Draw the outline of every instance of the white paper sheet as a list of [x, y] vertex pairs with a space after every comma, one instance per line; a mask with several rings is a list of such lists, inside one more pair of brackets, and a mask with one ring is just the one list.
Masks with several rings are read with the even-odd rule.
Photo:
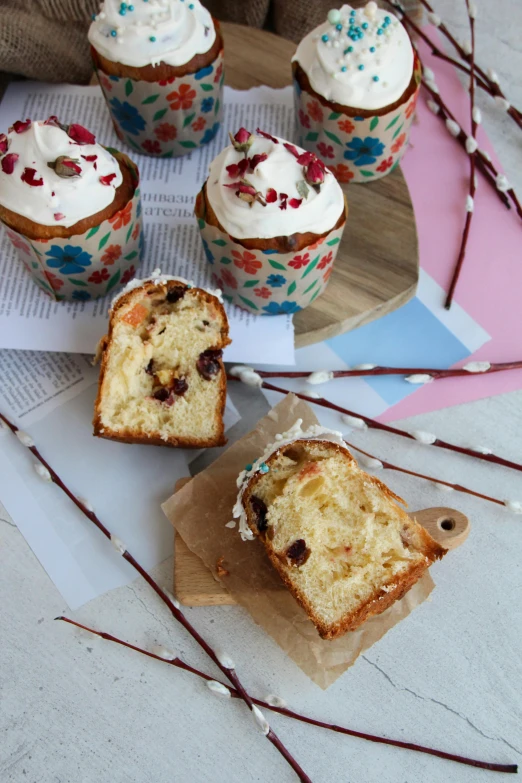
[[[269, 132], [287, 136], [291, 133], [293, 120], [290, 90], [274, 90], [262, 87], [246, 93], [225, 88], [225, 117], [221, 130], [208, 146], [177, 159], [154, 159], [130, 152], [141, 172], [145, 235], [145, 258], [137, 274], [143, 277], [159, 266], [163, 272], [187, 277], [199, 285], [211, 286], [211, 269], [205, 259], [193, 213], [195, 198], [207, 175], [209, 163], [227, 142], [227, 130], [247, 123], [251, 128], [260, 125]], [[109, 297], [92, 302], [55, 303], [36, 287], [21, 264], [17, 263], [16, 253], [3, 233], [0, 245], [0, 348], [78, 352], [93, 353], [97, 342], [106, 330]], [[100, 88], [18, 82], [10, 86], [0, 106], [0, 128], [5, 128], [21, 117], [43, 118], [56, 113], [63, 122], [80, 122], [89, 127], [103, 144], [121, 146], [113, 130]], [[256, 317], [234, 306], [227, 305], [232, 341], [225, 353], [227, 361], [242, 362], [252, 359], [254, 345], [256, 361], [290, 365], [294, 360], [292, 316]]]

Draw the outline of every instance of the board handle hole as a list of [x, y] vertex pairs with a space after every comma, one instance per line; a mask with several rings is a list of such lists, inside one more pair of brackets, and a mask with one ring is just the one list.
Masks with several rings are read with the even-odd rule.
[[440, 520], [439, 521], [439, 527], [443, 530], [448, 532], [454, 530], [456, 525], [455, 520], [451, 518], [444, 518]]

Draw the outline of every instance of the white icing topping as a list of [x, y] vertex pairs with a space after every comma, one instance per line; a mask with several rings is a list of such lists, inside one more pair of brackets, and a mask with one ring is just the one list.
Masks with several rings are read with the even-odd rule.
[[310, 374], [306, 380], [306, 383], [314, 385], [321, 384], [328, 382], [334, 378], [334, 373], [331, 371], [317, 371]]
[[218, 681], [210, 680], [205, 683], [209, 689], [214, 695], [221, 696], [226, 698], [230, 698], [231, 696], [230, 690], [224, 685]]
[[[284, 147], [284, 140], [279, 138], [277, 143], [256, 134], [247, 156], [267, 154], [267, 159], [257, 165], [254, 171], [249, 169], [243, 177], [264, 197], [269, 189], [288, 195], [287, 209], [280, 209], [280, 199], [262, 205], [258, 200], [251, 204], [237, 197], [235, 189], [225, 186], [240, 181], [241, 176], [230, 176], [226, 166], [239, 163], [245, 156], [230, 144], [211, 162], [207, 186], [207, 197], [220, 223], [231, 236], [241, 239], [250, 238], [270, 238], [290, 235], [297, 232], [308, 232], [322, 234], [333, 229], [343, 212], [345, 205], [343, 193], [335, 177], [327, 170], [318, 193], [313, 187], [308, 186], [307, 197], [303, 198], [297, 189], [297, 184], [304, 181], [304, 171], [294, 155]], [[293, 208], [290, 203], [292, 199], [302, 200], [298, 208]], [[301, 147], [294, 147], [301, 154], [305, 152]]]
[[252, 712], [254, 720], [258, 727], [265, 736], [269, 733], [271, 727], [261, 711], [256, 705], [252, 705]]
[[[0, 166], [0, 204], [5, 207], [41, 225], [68, 227], [104, 209], [113, 202], [116, 188], [122, 183], [122, 175], [118, 161], [106, 150], [98, 144], [77, 144], [62, 128], [40, 121], [33, 121], [27, 130], [17, 133], [13, 130], [8, 133], [8, 149], [0, 164], [11, 154], [18, 154], [12, 173], [7, 173]], [[47, 165], [61, 156], [73, 158], [81, 169], [80, 176], [62, 177]], [[34, 181], [44, 180], [42, 185], [31, 185], [20, 179], [26, 168], [34, 170]], [[109, 184], [104, 184], [99, 178], [115, 174]], [[90, 162], [84, 158], [96, 155], [96, 160]]]
[[127, 4], [122, 15], [122, 3], [118, 0], [105, 0], [98, 15], [94, 18], [88, 33], [89, 41], [101, 55], [114, 62], [137, 67], [164, 62], [172, 67], [186, 64], [196, 55], [209, 51], [215, 42], [216, 33], [211, 14], [196, 0], [134, 0]]
[[412, 46], [406, 30], [393, 13], [377, 8], [375, 3], [368, 3], [365, 8], [355, 10], [348, 5], [343, 5], [340, 11], [340, 20], [336, 25], [327, 21], [316, 28], [301, 41], [293, 58], [304, 70], [314, 91], [329, 100], [345, 106], [368, 110], [382, 108], [399, 100], [409, 84], [413, 73], [414, 56]]
[[[156, 285], [163, 284], [169, 281], [176, 281], [184, 284], [191, 288], [196, 287], [193, 282], [181, 277], [174, 276], [161, 273], [161, 269], [155, 269], [150, 277], [141, 279], [135, 278], [130, 281], [113, 299], [110, 305], [109, 312], [112, 310], [119, 299], [131, 291], [142, 286], [146, 283], [151, 281]], [[201, 288], [206, 292], [215, 297], [222, 303], [223, 301], [221, 289], [212, 289]]]
[[236, 502], [233, 509], [233, 517], [239, 519], [239, 532], [243, 540], [251, 540], [255, 537], [248, 524], [246, 514], [242, 500], [245, 489], [252, 476], [258, 472], [266, 473], [268, 469], [265, 463], [268, 458], [282, 447], [297, 440], [322, 440], [331, 442], [347, 448], [341, 432], [325, 428], [320, 425], [314, 425], [303, 431], [301, 427], [303, 419], [297, 419], [289, 430], [275, 436], [275, 442], [267, 446], [262, 455], [246, 470], [241, 471], [237, 480], [237, 485], [239, 489]]
[[47, 482], [52, 482], [52, 477], [48, 469], [41, 463], [38, 462], [33, 465], [35, 471], [40, 478]]

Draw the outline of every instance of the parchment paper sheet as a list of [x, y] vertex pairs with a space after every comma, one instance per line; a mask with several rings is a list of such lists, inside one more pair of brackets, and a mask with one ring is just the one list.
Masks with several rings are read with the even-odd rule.
[[274, 439], [276, 434], [288, 430], [298, 417], [303, 419], [303, 428], [319, 423], [310, 407], [293, 395], [288, 395], [262, 419], [254, 430], [239, 440], [203, 472], [196, 476], [162, 505], [163, 510], [191, 551], [199, 556], [218, 580], [216, 568], [219, 558], [224, 557], [223, 566], [230, 573], [219, 580], [240, 604], [248, 610], [254, 619], [280, 646], [287, 655], [321, 688], [326, 689], [368, 648], [428, 597], [435, 585], [428, 573], [400, 600], [383, 613], [366, 621], [359, 629], [333, 641], [322, 640], [309, 618], [284, 586], [267, 557], [262, 543], [258, 539], [242, 542], [237, 527], [232, 529], [224, 527], [232, 518], [232, 509], [237, 495], [236, 478], [245, 465], [254, 461]]

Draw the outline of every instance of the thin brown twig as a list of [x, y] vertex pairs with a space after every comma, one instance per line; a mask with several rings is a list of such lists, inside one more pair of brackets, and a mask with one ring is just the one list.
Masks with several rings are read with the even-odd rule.
[[[383, 460], [370, 453], [363, 451], [360, 447], [345, 441], [348, 445], [364, 454], [370, 458], [378, 461], [385, 468], [393, 470], [417, 477], [424, 480], [428, 480], [438, 485], [444, 485], [454, 490], [480, 498], [498, 505], [507, 506], [506, 502], [497, 498], [477, 492], [461, 485], [423, 474], [416, 473]], [[327, 400], [313, 398], [301, 393], [281, 388], [269, 383], [263, 382], [263, 388], [283, 394], [293, 394], [303, 400], [312, 404], [317, 404], [326, 408], [351, 415], [347, 410]], [[450, 448], [453, 444], [446, 444], [443, 448]], [[495, 456], [493, 455], [480, 455], [480, 457], [485, 456]], [[366, 418], [356, 414], [358, 418]], [[239, 380], [232, 377], [231, 380]], [[467, 453], [463, 451], [460, 453]], [[478, 451], [476, 455], [479, 456]]]
[[[473, 150], [469, 152], [470, 172], [469, 193], [466, 208], [466, 214], [459, 252], [448, 291], [444, 307], [449, 310], [451, 306], [465, 258], [467, 245], [474, 211], [474, 200], [476, 189], [475, 169], [476, 165], [476, 157]], [[469, 91], [470, 101], [471, 138], [476, 144], [476, 135], [477, 125], [474, 114], [475, 102], [475, 71], [474, 67], [475, 57], [475, 23], [474, 14], [471, 13], [469, 0], [465, 0], [469, 19], [471, 42], [470, 77]]]
[[[412, 440], [417, 441], [414, 435], [410, 433], [338, 405], [324, 398], [313, 398], [303, 393], [295, 392], [264, 382], [263, 387], [268, 390], [274, 391], [284, 394], [293, 394], [306, 401], [329, 409], [362, 421], [370, 428], [380, 430]], [[493, 454], [489, 454], [447, 442], [441, 439], [437, 438], [429, 445], [448, 450], [521, 472], [522, 472], [522, 464], [514, 462]], [[241, 380], [236, 377], [228, 375], [228, 380]], [[262, 377], [263, 371], [255, 371]]]
[[[332, 731], [377, 743], [385, 744], [435, 756], [462, 764], [494, 771], [506, 773], [517, 773], [518, 767], [514, 764], [498, 764], [476, 760], [415, 744], [381, 737], [361, 732], [311, 718], [284, 707], [279, 707], [259, 699], [251, 698], [256, 705], [293, 719]], [[72, 625], [107, 640], [159, 661], [191, 673], [208, 682], [215, 680], [211, 676], [187, 664], [177, 657], [170, 659], [166, 659], [153, 653], [105, 632], [97, 631], [89, 627], [63, 616], [54, 618]], [[235, 689], [220, 682], [220, 684], [227, 687], [232, 697], [238, 698], [239, 694]]]
[[[49, 473], [50, 478], [88, 519], [93, 523], [104, 536], [112, 542], [126, 561], [138, 572], [170, 610], [175, 620], [181, 624], [234, 686], [249, 709], [255, 715], [254, 705], [251, 698], [243, 686], [235, 669], [224, 666], [217, 654], [153, 578], [133, 556], [119, 539], [113, 535], [92, 510], [88, 509], [84, 504], [64, 483], [58, 475], [34, 445], [26, 446]], [[267, 731], [263, 733], [285, 759], [303, 783], [311, 783], [311, 780], [273, 730], [267, 723]], [[0, 418], [15, 435], [19, 432], [19, 428], [15, 425], [4, 415], [0, 412]]]
[[[514, 190], [511, 186], [505, 192], [498, 190], [497, 179], [499, 173], [489, 157], [485, 155], [481, 149], [477, 149], [475, 153], [477, 166], [481, 172], [495, 189], [498, 196], [509, 209], [509, 204], [508, 197], [511, 199], [519, 217], [522, 218], [522, 206]], [[449, 108], [444, 102], [439, 93], [435, 91], [428, 81], [423, 78], [422, 85], [429, 93], [439, 109], [439, 116], [445, 121], [449, 119], [458, 124], [457, 120]], [[459, 136], [455, 137], [465, 150], [465, 144], [467, 137], [464, 131], [460, 128]], [[491, 173], [492, 177], [488, 174], [488, 169]]]
[[[401, 13], [401, 20], [409, 26], [430, 48], [433, 55], [445, 60], [461, 70], [471, 73], [475, 72], [477, 79], [477, 85], [493, 97], [499, 97], [507, 100], [499, 85], [495, 82], [478, 66], [474, 63], [471, 65], [471, 55], [466, 52], [443, 23], [437, 28], [448, 38], [461, 57], [471, 67], [467, 68], [453, 58], [443, 52], [424, 32], [402, 8], [402, 4], [394, 0], [386, 0], [387, 4]], [[507, 112], [521, 129], [522, 127], [522, 113], [511, 104]], [[422, 4], [433, 14], [433, 7], [425, 0], [421, 0]]]

